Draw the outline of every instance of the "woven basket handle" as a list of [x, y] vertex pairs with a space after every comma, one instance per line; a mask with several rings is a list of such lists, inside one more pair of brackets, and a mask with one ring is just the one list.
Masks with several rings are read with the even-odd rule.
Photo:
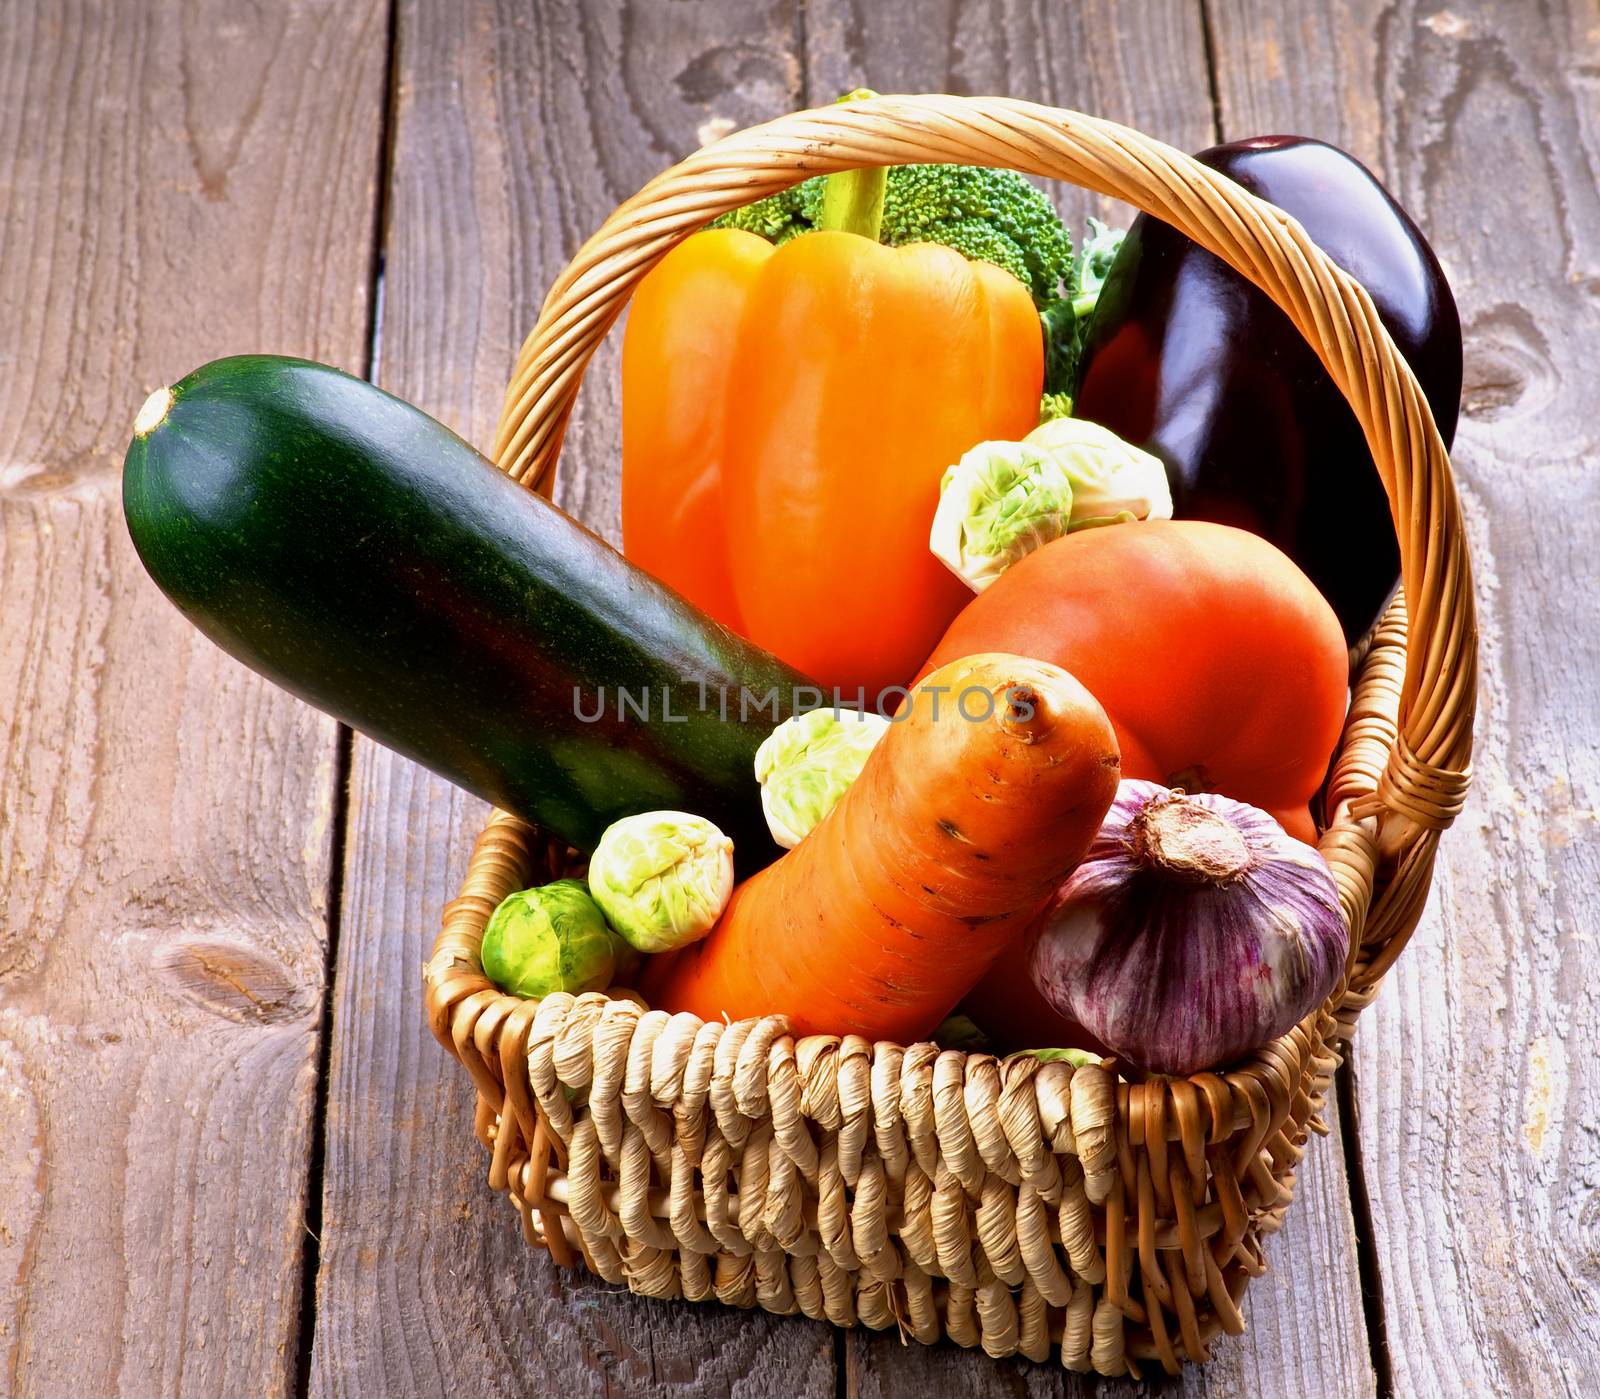
[[1401, 820], [1385, 823], [1386, 845], [1398, 856], [1394, 835], [1430, 868], [1433, 844], [1461, 808], [1468, 780], [1476, 689], [1477, 640], [1470, 562], [1448, 457], [1423, 394], [1363, 288], [1322, 253], [1293, 218], [1178, 150], [1118, 124], [1074, 112], [1006, 98], [927, 95], [874, 98], [803, 111], [727, 136], [661, 174], [615, 211], [557, 279], [519, 356], [493, 449], [499, 467], [527, 486], [549, 494], [561, 439], [584, 369], [638, 281], [671, 247], [718, 215], [815, 175], [859, 167], [938, 162], [1003, 167], [1071, 183], [1122, 200], [1170, 224], [1255, 283], [1283, 309], [1312, 347], [1356, 413], [1387, 491], [1398, 535], [1410, 631], [1397, 741], [1358, 817], [1386, 810]]

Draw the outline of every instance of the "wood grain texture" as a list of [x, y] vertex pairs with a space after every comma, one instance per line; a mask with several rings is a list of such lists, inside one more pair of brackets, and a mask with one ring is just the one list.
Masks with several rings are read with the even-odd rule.
[[[336, 978], [319, 1298], [311, 1387], [319, 1394], [429, 1393], [832, 1396], [836, 1369], [832, 1332], [803, 1320], [639, 1300], [588, 1275], [562, 1273], [524, 1243], [515, 1213], [485, 1182], [488, 1159], [472, 1136], [474, 1095], [464, 1070], [437, 1046], [422, 1021], [419, 967], [431, 946], [444, 902], [455, 894], [485, 807], [361, 738], [356, 741], [344, 908]], [[697, 142], [698, 128], [722, 119], [741, 126], [799, 103], [793, 6], [475, 3], [455, 7], [408, 2], [399, 11], [398, 84], [380, 381], [483, 445], [491, 437], [508, 373], [550, 281], [615, 204]], [[591, 368], [562, 460], [557, 499], [592, 526], [616, 538], [619, 436], [616, 338]]]
[[1355, 1036], [1358, 1142], [1368, 1189], [1395, 1393], [1410, 1395], [1581, 1395], [1600, 1391], [1600, 1067], [1600, 1010], [1593, 993], [1600, 980], [1600, 722], [1593, 699], [1600, 649], [1592, 602], [1600, 585], [1600, 485], [1593, 366], [1600, 339], [1600, 104], [1600, 9], [1590, 0], [1542, 5], [1362, 3], [1287, 7], [1216, 3], [1220, 90], [1229, 135], [1294, 126], [1342, 143], [1373, 164], [1431, 238], [1455, 286], [1468, 346], [1464, 414], [1454, 453], [1474, 548], [1483, 654], [1474, 795], [1446, 839], [1429, 913]]
[[0, 1394], [284, 1392], [293, 1379], [306, 1173], [325, 948], [335, 728], [230, 661], [186, 625], [140, 570], [121, 518], [119, 470], [133, 415], [150, 389], [221, 353], [265, 347], [358, 364], [363, 354], [384, 37], [373, 3], [237, 11], [232, 5], [115, 6], [2, 0], [0, 13], [0, 630]]
[[[870, 0], [810, 0], [806, 9], [806, 78], [812, 104], [820, 104], [863, 84], [883, 93], [939, 91], [960, 95], [996, 94], [1056, 104], [1129, 124], [1187, 150], [1201, 148], [1214, 138], [1201, 14], [1197, 0], [1149, 0], [1135, 5], [1106, 0], [1060, 4], [1047, 0], [939, 0], [914, 7], [878, 4]], [[1077, 238], [1085, 212], [1108, 217], [1122, 207], [1069, 186], [1050, 189]]]
[[[1215, 139], [1201, 9], [1185, 0], [1140, 5], [980, 3], [955, 0], [920, 7], [914, 24], [897, 9], [856, 0], [813, 0], [807, 7], [807, 79], [813, 102], [863, 83], [882, 91], [997, 92], [1079, 109], [1122, 121], [1188, 150], [1200, 149]], [[1362, 1310], [1351, 1213], [1341, 1157], [1333, 1142], [1313, 1142], [1285, 1231], [1268, 1246], [1273, 1272], [1254, 1282], [1246, 1295], [1247, 1334], [1241, 1338], [1218, 1338], [1210, 1365], [1184, 1375], [1184, 1393], [1351, 1396], [1372, 1393], [1374, 1383]], [[846, 1350], [849, 1393], [865, 1396], [988, 1393], [993, 1386], [1028, 1393], [1091, 1392], [1095, 1383], [1021, 1361], [998, 1363], [948, 1346], [914, 1354], [891, 1337], [864, 1333], [849, 1337]], [[1076, 232], [1087, 211], [1127, 223], [1128, 213], [1076, 190], [1051, 190]], [[1132, 1392], [1132, 1386], [1103, 1386], [1110, 1392]]]

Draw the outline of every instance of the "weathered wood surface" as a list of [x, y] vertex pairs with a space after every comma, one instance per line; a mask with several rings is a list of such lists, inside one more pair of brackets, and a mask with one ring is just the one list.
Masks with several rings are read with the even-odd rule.
[[[1457, 452], [1479, 571], [1485, 658], [1477, 791], [1445, 854], [1431, 913], [1356, 1038], [1357, 1158], [1369, 1190], [1377, 1374], [1370, 1361], [1339, 1136], [1312, 1143], [1289, 1219], [1247, 1301], [1251, 1332], [1170, 1388], [1213, 1395], [1592, 1394], [1600, 1385], [1595, 1186], [1600, 1174], [1594, 943], [1600, 732], [1590, 692], [1599, 666], [1592, 366], [1600, 323], [1600, 9], [1593, 0], [1520, 6], [1206, 0], [1060, 6], [940, 0], [917, 11], [844, 0], [397, 3], [394, 73], [383, 0], [246, 9], [222, 3], [116, 7], [0, 0], [0, 978], [0, 1394], [286, 1392], [302, 1364], [323, 1393], [1059, 1394], [1094, 1388], [1056, 1370], [766, 1316], [640, 1301], [529, 1252], [471, 1137], [471, 1086], [422, 1025], [418, 971], [483, 809], [383, 750], [356, 740], [341, 909], [329, 910], [337, 753], [334, 727], [225, 659], [183, 624], [138, 569], [120, 520], [118, 475], [129, 419], [144, 393], [216, 354], [264, 347], [364, 368], [385, 97], [394, 116], [381, 381], [481, 443], [489, 439], [507, 368], [552, 276], [611, 206], [701, 137], [852, 88], [1014, 92], [1118, 117], [1191, 147], [1221, 135], [1298, 128], [1339, 140], [1375, 165], [1432, 236], [1456, 286], [1469, 339], [1466, 412]], [[616, 345], [591, 370], [563, 459], [559, 499], [616, 537]], [[331, 1035], [315, 1341], [298, 1330], [327, 929], [341, 922]]]
[[1600, 327], [1600, 8], [1592, 0], [1544, 5], [1350, 3], [1286, 6], [1215, 3], [1219, 52], [1241, 55], [1219, 73], [1223, 121], [1243, 132], [1298, 122], [1348, 146], [1375, 166], [1433, 239], [1455, 287], [1468, 345], [1464, 413], [1454, 456], [1470, 526], [1478, 588], [1483, 663], [1472, 800], [1446, 841], [1428, 914], [1355, 1038], [1359, 1157], [1371, 1196], [1373, 1236], [1394, 1390], [1397, 1394], [1591, 1395], [1600, 1391], [1600, 1195], [1600, 1017], [1594, 991], [1600, 984], [1600, 715], [1593, 696], [1600, 655], [1594, 600], [1600, 587], [1595, 358]]
[[360, 366], [364, 351], [384, 60], [381, 7], [116, 6], [0, 0], [0, 756], [0, 1394], [18, 1395], [281, 1392], [293, 1383], [335, 792], [335, 727], [227, 659], [184, 622], [139, 568], [120, 515], [120, 465], [134, 414], [147, 392], [220, 353], [268, 347]]
[[[335, 991], [320, 1286], [311, 1384], [318, 1394], [487, 1394], [832, 1395], [837, 1371], [833, 1333], [803, 1320], [643, 1301], [588, 1275], [562, 1273], [526, 1247], [514, 1211], [486, 1186], [487, 1157], [472, 1137], [474, 1093], [460, 1066], [436, 1045], [422, 1020], [419, 966], [432, 944], [443, 903], [456, 892], [484, 807], [384, 750], [356, 740], [345, 900]], [[742, 125], [800, 104], [793, 5], [528, 5], [402, 5], [380, 381], [485, 446], [492, 436], [509, 368], [550, 281], [614, 205], [696, 142], [698, 127], [718, 117]], [[617, 537], [618, 347], [609, 345], [591, 369], [562, 458], [558, 500], [599, 530]]]

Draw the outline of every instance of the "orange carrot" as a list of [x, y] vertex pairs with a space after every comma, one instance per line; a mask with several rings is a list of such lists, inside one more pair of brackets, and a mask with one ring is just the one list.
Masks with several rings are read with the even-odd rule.
[[996, 957], [1022, 931], [1084, 854], [1116, 792], [1120, 769], [1118, 743], [1102, 707], [1071, 675], [1050, 663], [988, 653], [954, 661], [927, 678], [911, 694], [851, 789], [798, 847], [740, 886], [709, 936], [651, 964], [640, 987], [652, 1005], [713, 1018], [785, 1013], [796, 1033], [851, 1033], [906, 1042], [927, 1036]]

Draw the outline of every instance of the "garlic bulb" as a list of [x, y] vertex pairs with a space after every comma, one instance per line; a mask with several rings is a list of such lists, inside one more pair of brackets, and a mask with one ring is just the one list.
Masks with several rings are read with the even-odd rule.
[[1287, 1032], [1329, 995], [1344, 966], [1350, 939], [1330, 873], [1318, 852], [1289, 836], [1263, 811], [1219, 795], [1187, 796], [1150, 782], [1125, 779], [1093, 845], [1036, 925], [1030, 963], [1032, 978], [1045, 999], [1125, 1059], [1147, 1071], [1183, 1075], [1226, 1064]]

